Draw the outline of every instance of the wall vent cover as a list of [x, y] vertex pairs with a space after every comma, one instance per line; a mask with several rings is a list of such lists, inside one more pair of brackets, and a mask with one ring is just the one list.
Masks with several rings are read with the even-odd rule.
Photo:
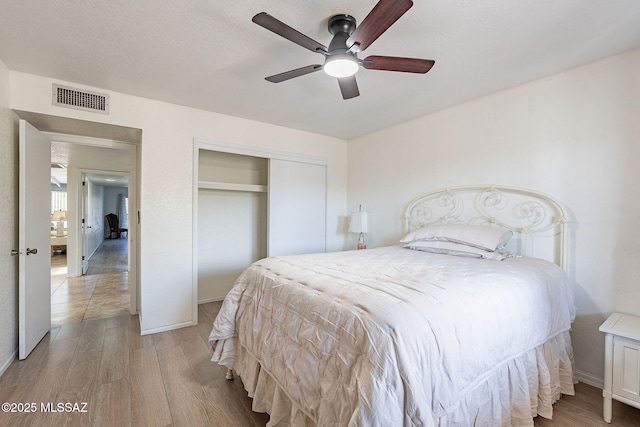
[[53, 105], [62, 107], [71, 108], [105, 114], [109, 114], [109, 96], [106, 94], [77, 89], [60, 85], [53, 84], [53, 95], [52, 100]]

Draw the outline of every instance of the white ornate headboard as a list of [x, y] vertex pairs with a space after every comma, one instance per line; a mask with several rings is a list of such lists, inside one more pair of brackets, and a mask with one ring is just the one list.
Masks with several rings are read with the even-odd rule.
[[533, 256], [550, 260], [561, 266], [564, 270], [568, 272], [568, 229], [569, 215], [563, 205], [554, 198], [543, 193], [532, 190], [496, 185], [475, 185], [450, 187], [431, 192], [420, 196], [411, 201], [406, 208], [404, 216], [405, 220], [404, 229], [405, 233], [433, 223], [463, 223], [499, 226], [514, 231], [514, 236], [506, 248], [512, 252], [525, 256]]

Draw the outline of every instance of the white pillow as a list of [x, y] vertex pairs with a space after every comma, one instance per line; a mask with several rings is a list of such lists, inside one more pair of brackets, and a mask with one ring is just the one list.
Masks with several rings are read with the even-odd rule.
[[452, 223], [450, 224], [432, 224], [408, 234], [400, 242], [407, 243], [418, 241], [447, 241], [472, 246], [490, 251], [494, 251], [498, 248], [505, 246], [514, 233], [510, 230], [498, 227]]
[[430, 241], [414, 241], [404, 246], [409, 248], [409, 249], [434, 253], [450, 255], [467, 257], [488, 259], [500, 261], [512, 255], [502, 251], [490, 251], [463, 244], [445, 241]]

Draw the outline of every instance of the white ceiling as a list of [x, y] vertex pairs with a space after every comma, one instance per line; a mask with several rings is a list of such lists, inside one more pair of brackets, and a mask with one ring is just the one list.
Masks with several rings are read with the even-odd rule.
[[97, 185], [104, 186], [128, 187], [127, 171], [131, 170], [131, 157], [121, 149], [58, 141], [55, 134], [47, 133], [51, 140], [51, 170], [52, 184], [67, 184], [67, 168], [80, 168], [86, 175], [88, 180]]
[[96, 185], [110, 187], [128, 187], [128, 180], [127, 176], [90, 173], [92, 174], [87, 174], [87, 179], [92, 182]]
[[[128, 187], [128, 177], [124, 175], [104, 174], [94, 173], [87, 173], [87, 179], [96, 185], [110, 187]], [[51, 164], [51, 184], [59, 187], [67, 185], [67, 169], [59, 166], [63, 164]]]
[[321, 71], [278, 84], [266, 82], [263, 77], [311, 64], [322, 63], [323, 58], [250, 22], [253, 15], [263, 10], [326, 46], [332, 39], [326, 28], [327, 18], [340, 13], [352, 14], [360, 22], [376, 4], [375, 0], [272, 1], [262, 0], [241, 0], [222, 2], [211, 0], [167, 1], [149, 0], [72, 1], [0, 0], [0, 59], [11, 69], [101, 88], [348, 139], [475, 98], [584, 64], [640, 46], [640, 0], [461, 0], [420, 0], [359, 57], [373, 54], [434, 59], [437, 63], [426, 76], [361, 69], [357, 76], [361, 96], [343, 101], [336, 81]]

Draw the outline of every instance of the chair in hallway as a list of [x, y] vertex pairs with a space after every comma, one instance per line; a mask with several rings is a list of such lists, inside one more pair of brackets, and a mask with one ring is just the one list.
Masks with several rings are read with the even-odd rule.
[[123, 232], [128, 234], [128, 229], [126, 228], [120, 228], [119, 225], [119, 220], [117, 215], [113, 213], [109, 213], [106, 217], [107, 220], [109, 225], [110, 231], [109, 237], [111, 240], [113, 233], [116, 233], [118, 240], [121, 236], [121, 232], [122, 234]]

